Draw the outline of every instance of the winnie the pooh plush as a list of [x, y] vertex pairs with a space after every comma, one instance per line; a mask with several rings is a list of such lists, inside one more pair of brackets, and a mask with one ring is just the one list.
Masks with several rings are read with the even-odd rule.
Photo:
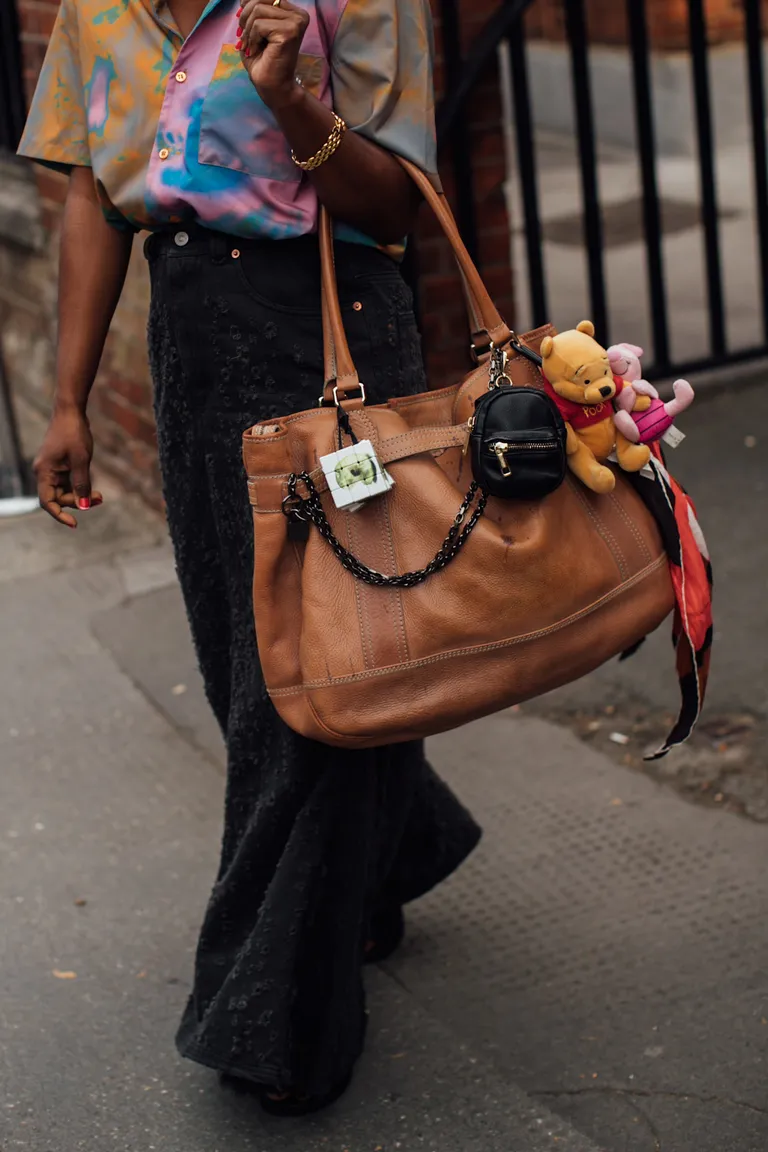
[[[558, 407], [566, 424], [568, 464], [572, 472], [589, 488], [596, 493], [605, 494], [613, 490], [616, 482], [614, 473], [605, 463], [614, 452], [621, 468], [629, 472], [639, 472], [650, 460], [650, 450], [646, 445], [633, 444], [617, 429], [614, 420], [613, 400], [624, 388], [623, 380], [613, 375], [607, 352], [594, 339], [594, 324], [584, 320], [576, 329], [563, 332], [554, 337], [545, 337], [541, 344], [542, 370], [546, 392]], [[648, 397], [638, 397], [636, 406], [649, 405]]]

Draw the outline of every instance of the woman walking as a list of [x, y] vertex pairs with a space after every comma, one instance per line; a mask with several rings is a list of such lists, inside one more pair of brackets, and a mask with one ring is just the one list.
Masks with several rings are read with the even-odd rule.
[[478, 826], [427, 765], [421, 743], [346, 753], [300, 738], [279, 720], [268, 699], [258, 663], [251, 603], [252, 533], [240, 452], [242, 431], [257, 421], [314, 406], [323, 386], [317, 219], [322, 202], [336, 221], [337, 273], [351, 349], [372, 402], [425, 389], [412, 303], [396, 262], [418, 206], [414, 189], [393, 154], [404, 156], [431, 174], [436, 170], [431, 69], [431, 33], [427, 0], [249, 0], [240, 10], [234, 0], [63, 0], [19, 152], [70, 174], [61, 240], [57, 375], [53, 416], [36, 464], [41, 505], [62, 525], [77, 527], [73, 511], [102, 503], [89, 481], [93, 442], [85, 409], [137, 231], [149, 231], [145, 246], [152, 282], [149, 341], [164, 492], [179, 576], [206, 690], [228, 746], [228, 779], [221, 863], [200, 936], [191, 995], [176, 1039], [181, 1054], [253, 1086], [268, 1110], [289, 1116], [309, 1112], [332, 1102], [347, 1086], [366, 1033], [362, 965], [392, 952], [402, 937], [402, 905], [431, 889], [461, 863], [479, 839]]

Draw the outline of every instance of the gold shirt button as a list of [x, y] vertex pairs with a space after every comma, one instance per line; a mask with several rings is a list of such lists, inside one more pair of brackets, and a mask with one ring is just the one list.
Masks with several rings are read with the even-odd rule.
[[170, 154], [169, 149], [163, 148], [159, 150], [158, 155], [160, 160], [166, 160]]
[[187, 77], [187, 73], [184, 71], [178, 71], [175, 76], [175, 78], [178, 83], [182, 83], [186, 81]]

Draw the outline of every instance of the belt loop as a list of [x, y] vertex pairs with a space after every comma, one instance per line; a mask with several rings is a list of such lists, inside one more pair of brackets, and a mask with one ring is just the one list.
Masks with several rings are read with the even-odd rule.
[[214, 264], [223, 264], [227, 257], [228, 251], [228, 247], [225, 236], [219, 232], [212, 232], [210, 242], [210, 249], [211, 259]]

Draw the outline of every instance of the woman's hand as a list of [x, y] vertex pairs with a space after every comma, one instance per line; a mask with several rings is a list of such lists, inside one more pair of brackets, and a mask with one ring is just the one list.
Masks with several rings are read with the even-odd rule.
[[74, 508], [85, 510], [102, 503], [103, 498], [99, 492], [91, 489], [90, 468], [93, 450], [93, 440], [88, 420], [84, 412], [76, 406], [56, 407], [39, 452], [34, 462], [40, 506], [59, 522], [71, 528], [77, 528], [76, 518], [65, 509]]
[[301, 44], [309, 23], [308, 12], [285, 0], [273, 4], [270, 0], [247, 0], [238, 13], [238, 37], [237, 46], [243, 54], [245, 66], [254, 85], [265, 104], [273, 111], [285, 106], [301, 95], [301, 89], [296, 80], [298, 58]]
[[[238, 47], [251, 80], [264, 103], [271, 110], [293, 153], [304, 161], [315, 155], [325, 144], [335, 126], [334, 112], [295, 79], [300, 50], [309, 22], [308, 13], [289, 0], [247, 0], [238, 13]], [[353, 130], [347, 133], [329, 160], [307, 174], [319, 199], [332, 215], [384, 245], [399, 244], [412, 228], [420, 198], [415, 185], [392, 154]]]

